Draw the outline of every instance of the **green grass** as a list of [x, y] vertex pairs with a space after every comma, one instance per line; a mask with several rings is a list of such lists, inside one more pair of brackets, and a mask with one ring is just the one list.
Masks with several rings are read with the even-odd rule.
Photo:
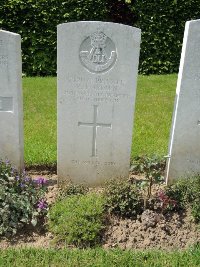
[[176, 85], [177, 75], [173, 74], [174, 75], [159, 75], [143, 76], [139, 76], [138, 83], [136, 100], [135, 115], [135, 119], [134, 126], [132, 147], [131, 154], [132, 157], [145, 154], [150, 155], [156, 154], [157, 155], [162, 156], [167, 154], [172, 117], [174, 102]]
[[[156, 154], [161, 156], [167, 154], [167, 150], [169, 137], [175, 92], [177, 75], [163, 75], [139, 76], [136, 101], [136, 105], [135, 120], [133, 138], [132, 150], [131, 157], [144, 154], [150, 155]], [[26, 165], [50, 165], [56, 163], [56, 77], [48, 77], [44, 78], [39, 77], [35, 78], [23, 78], [24, 102], [24, 119], [25, 153], [25, 159]]]
[[23, 81], [24, 103], [24, 127], [25, 149], [25, 161], [27, 165], [34, 165], [38, 164], [41, 165], [52, 164], [56, 162], [56, 151], [57, 147], [56, 142], [57, 137], [56, 136], [56, 115], [56, 78], [52, 77], [42, 78], [36, 77], [38, 78], [24, 78]]
[[195, 249], [182, 252], [174, 251], [176, 252], [161, 252], [151, 251], [142, 252], [126, 251], [122, 251], [117, 249], [111, 250], [104, 250], [99, 248], [95, 249], [80, 250], [76, 249], [72, 250], [68, 250], [64, 249], [60, 250], [46, 249], [48, 250], [40, 249], [15, 249], [2, 250], [0, 254], [0, 266], [13, 267], [27, 267], [31, 266], [38, 267], [52, 267], [69, 267], [73, 266], [76, 267], [80, 266], [89, 267], [113, 267], [115, 266], [124, 267], [191, 267], [200, 266], [200, 249]]

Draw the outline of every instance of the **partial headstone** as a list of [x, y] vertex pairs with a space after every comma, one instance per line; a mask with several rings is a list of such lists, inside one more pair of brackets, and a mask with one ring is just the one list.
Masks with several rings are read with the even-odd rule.
[[166, 170], [166, 179], [168, 183], [175, 179], [183, 177], [188, 177], [193, 175], [200, 174], [200, 19], [186, 22], [181, 58], [178, 78], [174, 111], [169, 148], [169, 157]]
[[0, 30], [0, 159], [6, 160], [6, 159], [10, 160], [13, 165], [19, 170], [23, 168], [23, 121], [22, 98], [22, 86], [21, 82], [22, 72], [21, 49], [21, 39], [20, 35], [10, 32]]
[[76, 183], [83, 183], [94, 186], [102, 184], [105, 181], [114, 178], [120, 178], [128, 177], [130, 162], [130, 157], [134, 108], [138, 67], [140, 42], [140, 37], [141, 33], [139, 29], [124, 25], [105, 22], [75, 22], [58, 25], [58, 172], [59, 182], [66, 179]]

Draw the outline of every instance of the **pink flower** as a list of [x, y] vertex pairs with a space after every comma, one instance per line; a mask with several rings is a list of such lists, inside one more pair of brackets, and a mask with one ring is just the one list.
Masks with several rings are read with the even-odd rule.
[[46, 201], [43, 199], [42, 199], [38, 202], [37, 207], [42, 210], [43, 209], [47, 209], [48, 205]]

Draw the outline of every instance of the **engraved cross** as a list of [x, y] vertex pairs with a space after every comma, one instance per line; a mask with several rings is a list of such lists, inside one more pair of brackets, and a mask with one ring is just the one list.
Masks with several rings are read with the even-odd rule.
[[90, 122], [83, 123], [85, 122], [78, 122], [78, 126], [83, 126], [92, 127], [93, 129], [92, 147], [92, 157], [95, 157], [97, 154], [96, 150], [97, 144], [96, 145], [97, 132], [97, 128], [100, 127], [112, 128], [112, 125], [110, 124], [101, 123], [97, 123], [98, 111], [98, 106], [96, 105], [94, 105], [93, 122], [89, 123]]

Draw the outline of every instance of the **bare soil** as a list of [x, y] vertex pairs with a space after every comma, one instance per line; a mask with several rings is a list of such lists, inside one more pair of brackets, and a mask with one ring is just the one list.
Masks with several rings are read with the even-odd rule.
[[162, 249], [166, 250], [181, 249], [185, 249], [191, 246], [200, 242], [200, 232], [199, 230], [192, 220], [189, 211], [185, 213], [174, 213], [163, 215], [157, 213], [150, 210], [145, 210], [142, 215], [135, 220], [127, 219], [119, 219], [115, 217], [111, 218], [111, 222], [103, 238], [103, 247], [108, 248], [119, 247], [123, 249]]
[[[164, 250], [185, 249], [194, 244], [200, 243], [200, 229], [194, 222], [191, 216], [190, 210], [183, 212], [171, 212], [164, 215], [154, 211], [146, 210], [136, 219], [124, 219], [113, 216], [107, 220], [107, 226], [102, 238], [102, 247], [107, 248], [114, 248], [118, 247], [122, 249], [160, 249]], [[4, 238], [0, 239], [0, 249], [10, 248], [24, 247], [47, 248], [54, 247], [55, 245], [52, 241], [54, 236], [43, 228], [39, 226], [36, 228], [29, 226], [17, 234], [14, 238], [8, 239]], [[59, 191], [57, 184], [57, 175], [43, 172], [39, 175], [32, 171], [30, 174], [33, 178], [37, 176], [43, 177], [49, 180], [47, 200], [50, 205], [54, 202]], [[153, 189], [155, 191], [159, 190], [158, 186]]]

